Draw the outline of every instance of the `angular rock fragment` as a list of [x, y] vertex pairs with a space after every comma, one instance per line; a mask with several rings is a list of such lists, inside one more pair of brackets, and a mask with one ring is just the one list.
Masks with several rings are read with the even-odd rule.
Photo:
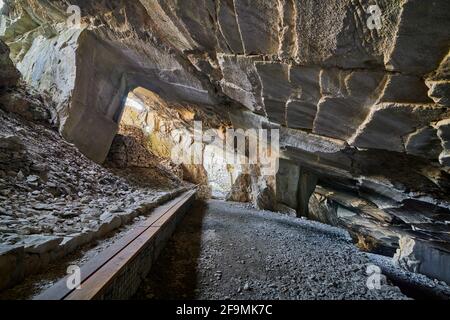
[[393, 74], [389, 75], [387, 81], [379, 99], [377, 102], [380, 103], [422, 103], [426, 104], [432, 102], [428, 95], [428, 89], [424, 81], [420, 77], [400, 74]]
[[394, 259], [398, 265], [410, 271], [424, 274], [432, 278], [444, 281], [448, 284], [450, 283], [450, 249], [448, 245], [430, 241], [430, 242], [425, 241], [415, 238], [405, 236], [400, 239], [400, 247], [395, 255]]
[[223, 36], [226, 47], [236, 54], [244, 54], [244, 49], [242, 40], [241, 35], [239, 30], [240, 26], [238, 25], [234, 2], [233, 0], [219, 0], [217, 5], [218, 7], [217, 12], [218, 24], [218, 28], [222, 36]]
[[438, 136], [435, 128], [429, 126], [427, 127], [423, 127], [412, 133], [405, 139], [405, 149], [406, 153], [415, 155], [430, 159], [438, 159], [442, 151], [441, 141]]
[[270, 121], [286, 126], [287, 122], [286, 104], [292, 93], [292, 87], [289, 81], [289, 64], [256, 62], [255, 64], [262, 83], [262, 96], [268, 118]]
[[18, 80], [19, 80], [20, 74], [14, 66], [9, 56], [10, 50], [8, 46], [0, 39], [0, 67], [1, 71], [0, 76], [0, 90], [3, 90], [9, 87], [15, 86]]
[[[450, 36], [447, 30], [450, 30], [450, 21], [447, 14], [450, 10], [450, 3], [445, 0], [438, 0], [434, 2], [422, 1], [411, 1], [405, 2], [402, 6], [401, 16], [392, 49], [389, 55], [386, 55], [386, 63], [389, 69], [405, 73], [421, 75], [429, 73], [436, 69], [441, 61], [443, 56], [448, 53], [448, 43], [450, 40]], [[428, 36], [433, 33], [433, 37]], [[420, 24], [420, 28], [416, 27]]]
[[438, 120], [444, 111], [442, 108], [431, 105], [388, 104], [381, 104], [373, 107], [370, 111], [370, 113], [355, 135], [349, 142], [352, 145], [362, 148], [382, 149], [387, 150], [401, 152], [405, 152], [405, 138], [409, 134], [413, 133], [418, 127], [422, 127], [434, 121]]
[[439, 160], [442, 165], [446, 166], [450, 166], [450, 119], [439, 121], [436, 126], [438, 129], [438, 137], [440, 138], [443, 151], [442, 152], [439, 157]]

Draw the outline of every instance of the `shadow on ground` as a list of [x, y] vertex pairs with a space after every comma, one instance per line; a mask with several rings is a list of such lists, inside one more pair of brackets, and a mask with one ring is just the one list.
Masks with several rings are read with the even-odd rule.
[[196, 201], [190, 211], [183, 220], [173, 236], [168, 243], [153, 267], [149, 275], [144, 281], [133, 299], [151, 299], [162, 300], [185, 299], [195, 299], [198, 273], [198, 259], [200, 255], [201, 245], [202, 227], [207, 208], [207, 203], [200, 201]]

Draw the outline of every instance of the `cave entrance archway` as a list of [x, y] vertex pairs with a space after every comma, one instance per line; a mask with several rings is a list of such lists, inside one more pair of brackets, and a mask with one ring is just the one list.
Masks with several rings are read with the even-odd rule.
[[[194, 121], [202, 121], [204, 116], [199, 110], [193, 107], [169, 103], [160, 96], [154, 92], [142, 87], [137, 87], [130, 90], [123, 100], [121, 109], [117, 109], [113, 119], [118, 125], [118, 133], [112, 145], [108, 158], [108, 162], [112, 161], [117, 165], [122, 167], [131, 166], [145, 166], [145, 156], [136, 148], [132, 150], [130, 139], [127, 151], [118, 151], [116, 144], [118, 137], [129, 136], [141, 146], [145, 147], [150, 154], [160, 159], [162, 165], [180, 178], [187, 181], [201, 186], [201, 194], [207, 197], [225, 198], [239, 174], [239, 168], [227, 165], [221, 149], [221, 141], [211, 144], [202, 143], [202, 164], [181, 164], [177, 165], [173, 164], [172, 151], [176, 148], [188, 149], [192, 144], [192, 138], [189, 133], [193, 136]], [[177, 131], [181, 129], [187, 133], [180, 135]], [[123, 137], [120, 143], [124, 144]]]

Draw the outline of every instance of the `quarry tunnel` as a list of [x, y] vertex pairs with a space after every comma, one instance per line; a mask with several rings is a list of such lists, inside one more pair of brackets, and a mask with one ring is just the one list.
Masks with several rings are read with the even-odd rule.
[[[80, 1], [2, 0], [1, 7], [0, 48], [0, 299], [9, 299], [136, 299], [140, 300], [187, 299], [310, 300], [450, 298], [450, 4], [449, 0], [362, 1], [260, 0], [201, 0], [197, 1], [147, 0]], [[68, 286], [68, 270], [81, 270], [80, 290]], [[379, 276], [375, 286], [368, 284], [374, 273]]]

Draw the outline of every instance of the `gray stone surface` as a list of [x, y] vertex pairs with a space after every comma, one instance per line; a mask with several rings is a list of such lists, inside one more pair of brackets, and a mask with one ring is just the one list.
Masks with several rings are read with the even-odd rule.
[[382, 104], [373, 108], [362, 126], [351, 142], [355, 146], [363, 148], [375, 148], [399, 152], [405, 152], [405, 148], [403, 138], [410, 133], [414, 132], [416, 128], [420, 128], [429, 123], [438, 120], [443, 113], [445, 109], [431, 105], [388, 104]]
[[62, 242], [63, 238], [54, 236], [33, 235], [26, 238], [22, 241], [18, 243], [25, 245], [25, 253], [37, 254], [41, 255], [48, 252], [56, 249], [61, 242]]
[[276, 180], [277, 186], [277, 201], [294, 209], [297, 209], [298, 205], [298, 197], [297, 199], [299, 183], [300, 175], [300, 167], [295, 163], [285, 160], [280, 160], [280, 168], [277, 174]]
[[1, 244], [0, 247], [0, 290], [7, 288], [22, 280], [24, 275], [24, 246], [14, 245], [15, 246]]
[[450, 284], [450, 270], [449, 266], [450, 262], [450, 252], [448, 246], [437, 243], [423, 241], [409, 237], [402, 237], [400, 240], [400, 247], [394, 258], [395, 263], [412, 272], [425, 274], [430, 277], [444, 281], [448, 284]]
[[0, 67], [2, 71], [0, 75], [0, 90], [3, 90], [7, 88], [15, 85], [19, 79], [20, 75], [16, 68], [14, 66], [12, 62], [9, 57], [10, 50], [8, 46], [0, 39]]

